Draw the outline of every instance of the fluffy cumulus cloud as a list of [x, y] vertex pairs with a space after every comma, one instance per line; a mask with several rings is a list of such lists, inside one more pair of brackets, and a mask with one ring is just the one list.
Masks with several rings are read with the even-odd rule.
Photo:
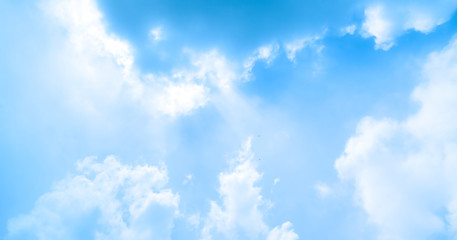
[[[93, 156], [77, 162], [77, 173], [67, 177], [54, 185], [51, 191], [41, 196], [36, 202], [34, 208], [28, 213], [8, 220], [8, 234], [5, 239], [150, 239], [171, 239], [175, 219], [184, 217], [194, 230], [201, 230], [201, 239], [247, 239], [292, 240], [299, 239], [291, 223], [287, 222], [270, 230], [263, 219], [264, 212], [273, 205], [262, 198], [261, 188], [255, 185], [263, 175], [256, 170], [256, 163], [253, 159], [254, 155], [251, 151], [251, 138], [249, 138], [236, 158], [232, 159], [230, 171], [220, 173], [219, 178], [220, 185], [219, 192], [222, 202], [221, 206], [214, 200], [206, 217], [201, 217], [199, 213], [186, 216], [179, 212], [180, 196], [165, 186], [168, 182], [167, 169], [163, 166], [138, 165], [134, 166], [123, 164], [112, 155], [100, 162]], [[187, 175], [185, 184], [192, 180], [192, 175]]]
[[[241, 78], [241, 74], [219, 53], [215, 50], [205, 53], [197, 53], [187, 49], [183, 52], [189, 56], [189, 65], [166, 73], [157, 74], [151, 73], [143, 73], [135, 67], [134, 50], [128, 42], [107, 31], [103, 16], [94, 0], [85, 0], [81, 1], [69, 0], [60, 1], [52, 0], [43, 0], [40, 5], [47, 18], [49, 25], [66, 30], [64, 36], [60, 39], [62, 47], [49, 52], [55, 53], [50, 61], [56, 64], [61, 71], [56, 78], [53, 88], [62, 87], [69, 102], [81, 111], [91, 113], [97, 113], [120, 104], [127, 105], [141, 106], [142, 110], [156, 116], [164, 115], [173, 116], [190, 114], [195, 110], [206, 105], [210, 101], [212, 92], [216, 93], [230, 88], [235, 80]], [[152, 37], [158, 41], [161, 37], [161, 28], [151, 30]]]
[[51, 239], [169, 239], [174, 219], [178, 214], [179, 196], [165, 187], [168, 181], [166, 168], [145, 165], [141, 166], [133, 166], [121, 164], [115, 157], [108, 157], [102, 162], [98, 162], [93, 158], [87, 158], [77, 163], [78, 175], [66, 178], [55, 185], [51, 191], [43, 195], [37, 200], [34, 208], [30, 213], [11, 219], [8, 223], [8, 234], [7, 239], [40, 239], [44, 240]]
[[429, 1], [385, 1], [369, 3], [365, 11], [365, 19], [362, 25], [361, 33], [365, 37], [374, 37], [376, 49], [388, 50], [394, 45], [395, 39], [409, 30], [418, 31], [424, 33], [429, 33], [437, 26], [447, 21], [457, 7], [456, 1], [444, 1], [436, 1], [432, 3]]
[[457, 166], [457, 87], [457, 40], [454, 39], [444, 50], [431, 54], [424, 66], [423, 75], [426, 80], [415, 88], [411, 98], [420, 105], [418, 111], [404, 120], [364, 118], [359, 124], [355, 135], [350, 138], [342, 156], [334, 163], [340, 178], [354, 183], [357, 202], [366, 212], [370, 221], [378, 226], [380, 239], [429, 239], [433, 237], [454, 238], [457, 233], [457, 177], [455, 173]]
[[286, 222], [279, 226], [278, 226], [271, 230], [269, 234], [268, 235], [267, 240], [295, 240], [299, 239], [298, 235], [296, 234], [292, 228], [292, 224], [290, 222]]
[[298, 239], [298, 235], [294, 231], [290, 222], [286, 222], [281, 227], [276, 227], [270, 231], [268, 227], [263, 220], [263, 208], [268, 207], [261, 194], [261, 188], [255, 185], [261, 178], [262, 175], [256, 170], [256, 163], [253, 159], [253, 154], [251, 151], [251, 137], [246, 142], [236, 158], [231, 161], [231, 167], [229, 172], [220, 173], [219, 178], [220, 187], [219, 192], [222, 202], [222, 206], [215, 202], [211, 202], [211, 208], [209, 213], [204, 222], [204, 226], [202, 230], [202, 239], [256, 239], [281, 240], [293, 240]]

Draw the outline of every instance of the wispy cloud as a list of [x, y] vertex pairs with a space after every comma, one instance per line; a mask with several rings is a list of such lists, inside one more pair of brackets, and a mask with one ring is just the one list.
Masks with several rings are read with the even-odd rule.
[[319, 196], [323, 197], [327, 197], [331, 192], [331, 189], [327, 184], [321, 182], [317, 183], [314, 187], [314, 188], [319, 195]]
[[307, 47], [313, 49], [316, 53], [320, 54], [320, 52], [324, 49], [324, 45], [319, 42], [322, 38], [321, 36], [316, 36], [312, 37], [305, 37], [297, 39], [294, 40], [285, 44], [285, 49], [287, 57], [290, 61], [295, 62], [296, 60], [296, 54], [303, 49]]
[[254, 53], [252, 57], [251, 55], [245, 62], [244, 65], [244, 79], [249, 79], [250, 77], [251, 72], [254, 67], [256, 62], [260, 60], [262, 60], [266, 62], [266, 64], [270, 64], [277, 56], [279, 52], [279, 45], [277, 44], [270, 44], [268, 45], [262, 46], [257, 49]]
[[352, 25], [349, 25], [340, 29], [340, 31], [343, 36], [346, 35], [353, 35], [357, 29], [357, 26], [354, 24], [350, 24]]
[[156, 42], [164, 40], [165, 36], [164, 38], [164, 33], [162, 27], [159, 26], [159, 27], [154, 28], [149, 31], [149, 35], [152, 39], [152, 40]]

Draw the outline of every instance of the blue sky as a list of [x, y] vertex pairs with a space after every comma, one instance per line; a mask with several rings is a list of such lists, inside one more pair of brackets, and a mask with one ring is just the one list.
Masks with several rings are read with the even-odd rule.
[[276, 240], [323, 239], [455, 239], [457, 231], [457, 107], [457, 31], [456, 3], [452, 1], [336, 1], [224, 1], [202, 0], [183, 1], [29, 0], [15, 1], [0, 1], [0, 239], [257, 239]]

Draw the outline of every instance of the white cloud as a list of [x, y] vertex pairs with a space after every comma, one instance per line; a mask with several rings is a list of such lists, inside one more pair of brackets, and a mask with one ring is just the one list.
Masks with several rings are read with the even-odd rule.
[[258, 60], [263, 60], [268, 64], [269, 64], [277, 57], [279, 50], [279, 45], [277, 44], [270, 44], [268, 45], [262, 46], [257, 49], [254, 53], [254, 55], [250, 57], [245, 61], [244, 66], [244, 74], [243, 74], [245, 79], [248, 79], [253, 68]]
[[279, 178], [275, 178], [273, 183], [273, 187], [274, 186], [281, 181], [280, 180]]
[[[141, 166], [122, 165], [115, 157], [108, 157], [102, 162], [96, 162], [94, 158], [87, 158], [77, 163], [79, 175], [66, 178], [54, 186], [53, 190], [43, 195], [37, 201], [31, 213], [8, 220], [8, 237], [13, 239], [27, 236], [34, 239], [76, 239], [80, 238], [101, 239], [169, 239], [174, 218], [178, 215], [179, 196], [168, 189], [164, 188], [168, 181], [166, 168], [145, 165]], [[78, 234], [88, 234], [83, 237]]]
[[292, 228], [292, 224], [289, 222], [284, 222], [280, 227], [278, 226], [271, 230], [269, 234], [268, 235], [267, 240], [295, 240], [299, 239], [298, 235], [296, 234]]
[[[168, 116], [173, 119], [182, 115], [188, 115], [209, 104], [213, 104], [213, 99], [229, 95], [237, 81], [248, 78], [250, 72], [256, 61], [262, 60], [271, 63], [277, 55], [279, 46], [275, 44], [263, 46], [257, 49], [252, 57], [247, 60], [245, 65], [241, 65], [228, 60], [216, 50], [201, 53], [188, 49], [184, 49], [184, 53], [189, 59], [188, 65], [177, 68], [165, 73], [143, 73], [135, 66], [134, 49], [127, 41], [121, 39], [107, 30], [103, 15], [98, 8], [95, 0], [85, 0], [81, 1], [71, 0], [42, 0], [41, 7], [48, 17], [47, 23], [61, 34], [60, 39], [52, 41], [60, 42], [50, 51], [52, 56], [43, 64], [49, 64], [54, 70], [46, 74], [46, 81], [61, 95], [63, 103], [70, 106], [66, 109], [71, 109], [81, 113], [97, 117], [111, 118], [110, 114], [118, 111], [118, 106], [123, 106], [145, 112], [154, 117]], [[159, 27], [151, 30], [152, 38], [161, 38], [163, 30]]]
[[210, 84], [215, 87], [219, 90], [225, 91], [231, 89], [234, 82], [241, 77], [235, 70], [237, 68], [231, 63], [222, 55], [216, 50], [201, 54], [198, 54], [186, 48], [185, 52], [190, 53], [191, 63], [195, 68], [192, 72], [181, 72], [176, 74], [187, 79], [191, 78], [195, 78]]
[[200, 224], [200, 215], [198, 212], [197, 214], [193, 214], [188, 217], [187, 220], [187, 221], [193, 228], [198, 229], [198, 228]]
[[386, 15], [384, 7], [380, 5], [376, 5], [368, 8], [365, 11], [365, 21], [362, 26], [363, 33], [365, 37], [375, 36], [375, 49], [389, 50], [393, 45], [393, 41], [394, 35], [393, 33], [395, 30], [391, 19], [389, 19], [384, 15]]
[[[54, 61], [57, 71], [62, 70], [57, 75], [56, 85], [62, 87], [66, 97], [71, 105], [81, 111], [96, 115], [103, 111], [113, 108], [117, 105], [124, 105], [141, 106], [143, 110], [155, 116], [167, 115], [173, 117], [190, 114], [195, 110], [204, 106], [211, 100], [211, 92], [230, 89], [234, 81], [240, 78], [234, 66], [215, 50], [205, 53], [197, 53], [190, 50], [184, 52], [189, 53], [190, 65], [161, 75], [149, 74], [143, 74], [135, 67], [133, 49], [127, 42], [108, 32], [103, 21], [103, 16], [94, 0], [85, 0], [81, 1], [71, 0], [58, 1], [54, 0], [43, 0], [41, 7], [50, 19], [50, 24], [65, 29], [66, 34], [62, 44], [64, 48], [55, 49]], [[153, 38], [161, 38], [161, 28], [152, 29]]]
[[423, 73], [427, 81], [417, 86], [412, 95], [413, 100], [419, 103], [420, 107], [418, 111], [404, 120], [383, 119], [377, 120], [370, 118], [364, 118], [359, 124], [355, 135], [348, 140], [344, 153], [335, 163], [340, 178], [354, 182], [356, 198], [358, 202], [368, 215], [370, 221], [379, 227], [380, 239], [428, 239], [434, 235], [439, 234], [454, 236], [457, 232], [456, 217], [457, 187], [456, 183], [457, 155], [457, 100], [457, 40], [454, 39], [445, 49], [440, 52], [432, 53], [424, 66]]
[[178, 83], [176, 84], [170, 84], [164, 88], [164, 92], [159, 95], [157, 100], [158, 108], [160, 111], [171, 116], [175, 116], [179, 114], [185, 114], [189, 113], [194, 109], [204, 106], [208, 100], [208, 95], [209, 89], [205, 86], [198, 84], [186, 83]]
[[357, 28], [357, 26], [353, 24], [351, 25], [349, 25], [340, 29], [340, 31], [343, 36], [348, 34], [349, 35], [353, 35], [355, 32]]
[[316, 51], [316, 53], [320, 54], [320, 52], [324, 49], [324, 45], [323, 45], [318, 41], [322, 39], [321, 38], [320, 36], [316, 36], [312, 37], [306, 37], [294, 40], [286, 44], [285, 43], [285, 48], [287, 57], [290, 61], [295, 62], [296, 53], [307, 47], [309, 47]]
[[432, 3], [429, 1], [416, 1], [412, 2], [406, 1], [386, 1], [368, 4], [368, 6], [365, 10], [365, 19], [362, 28], [362, 36], [375, 38], [375, 49], [389, 50], [395, 43], [395, 39], [409, 30], [412, 30], [424, 33], [429, 33], [437, 26], [447, 21], [457, 7], [456, 1], [444, 1], [436, 1]]
[[204, 239], [211, 239], [211, 232], [215, 230], [223, 233], [229, 238], [236, 238], [237, 230], [247, 235], [251, 238], [255, 238], [259, 235], [268, 231], [268, 228], [263, 221], [263, 215], [259, 208], [263, 204], [263, 200], [260, 194], [261, 189], [253, 185], [260, 180], [261, 174], [256, 171], [256, 164], [252, 161], [253, 155], [251, 152], [251, 139], [248, 139], [239, 155], [232, 163], [231, 171], [227, 173], [221, 173], [219, 176], [220, 187], [219, 192], [223, 202], [222, 208], [215, 202], [211, 202], [211, 209], [202, 232]]
[[164, 39], [164, 34], [162, 29], [163, 28], [159, 26], [159, 27], [154, 28], [149, 31], [149, 35], [153, 40], [157, 42], [158, 41], [160, 41]]
[[[219, 178], [220, 185], [219, 192], [222, 202], [222, 207], [215, 202], [211, 202], [211, 208], [209, 213], [204, 222], [204, 226], [202, 230], [202, 235], [203, 239], [213, 239], [214, 235], [218, 236], [217, 239], [225, 238], [230, 239], [244, 238], [245, 239], [256, 239], [260, 237], [268, 235], [268, 226], [264, 223], [261, 208], [265, 203], [261, 194], [261, 188], [254, 185], [261, 179], [261, 175], [256, 169], [256, 164], [253, 160], [253, 154], [251, 151], [251, 137], [246, 142], [236, 158], [232, 160], [230, 171], [225, 173], [220, 173]], [[280, 229], [275, 227], [269, 235], [267, 239], [283, 239], [282, 236], [291, 237], [297, 236], [292, 230], [288, 230], [290, 223], [286, 223]], [[288, 239], [297, 239], [295, 238], [285, 238]]]
[[326, 197], [330, 194], [331, 190], [329, 186], [327, 184], [323, 183], [317, 183], [314, 187], [314, 188], [321, 197]]
[[45, 0], [42, 5], [44, 11], [59, 22], [68, 32], [69, 38], [72, 44], [80, 51], [87, 53], [95, 53], [102, 56], [112, 57], [121, 68], [125, 74], [129, 74], [132, 70], [134, 60], [131, 47], [127, 42], [120, 39], [117, 36], [107, 33], [103, 20], [103, 16], [94, 0], [66, 0], [62, 1], [50, 0]]
[[188, 174], [183, 181], [183, 185], [184, 183], [185, 185], [190, 183], [193, 179], [193, 175], [192, 174]]

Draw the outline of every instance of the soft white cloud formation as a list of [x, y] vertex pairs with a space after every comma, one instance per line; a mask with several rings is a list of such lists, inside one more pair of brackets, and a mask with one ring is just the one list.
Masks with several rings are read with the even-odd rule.
[[322, 38], [321, 36], [315, 36], [313, 37], [306, 37], [294, 40], [290, 42], [285, 44], [285, 48], [287, 57], [290, 61], [295, 62], [296, 53], [307, 47], [309, 47], [316, 51], [318, 54], [324, 49], [324, 45], [319, 42]]
[[424, 66], [423, 74], [426, 81], [416, 87], [412, 95], [413, 100], [419, 103], [420, 108], [416, 113], [401, 121], [390, 119], [377, 120], [367, 117], [359, 123], [355, 136], [349, 138], [343, 155], [334, 163], [341, 179], [354, 181], [356, 198], [368, 215], [370, 221], [379, 227], [380, 239], [430, 239], [433, 235], [454, 236], [457, 232], [456, 209], [457, 197], [457, 138], [457, 53], [457, 42], [455, 38], [443, 51], [432, 53]]
[[80, 51], [87, 53], [95, 53], [102, 56], [112, 57], [121, 68], [125, 74], [131, 74], [134, 58], [133, 60], [132, 50], [128, 43], [111, 34], [107, 33], [103, 20], [103, 16], [96, 4], [93, 0], [68, 0], [60, 1], [52, 0], [42, 1], [42, 6], [43, 10], [56, 20], [68, 31], [69, 38], [72, 44]]
[[160, 41], [164, 39], [164, 34], [162, 29], [163, 28], [159, 26], [159, 27], [154, 28], [149, 31], [149, 35], [153, 40], [157, 42], [158, 41]]
[[223, 202], [222, 208], [215, 202], [211, 202], [211, 209], [202, 232], [204, 239], [211, 239], [211, 232], [215, 230], [223, 233], [229, 238], [237, 238], [238, 230], [252, 238], [256, 238], [260, 235], [268, 231], [268, 228], [263, 221], [263, 215], [259, 207], [264, 203], [260, 191], [262, 190], [254, 185], [261, 178], [261, 174], [257, 172], [255, 162], [252, 161], [253, 157], [251, 150], [251, 138], [243, 145], [243, 150], [239, 152], [239, 156], [231, 162], [231, 171], [227, 173], [221, 173], [219, 176], [220, 187], [219, 192]]
[[192, 226], [194, 229], [198, 229], [198, 228], [200, 224], [200, 214], [198, 213], [194, 214], [193, 214], [188, 217], [187, 216], [187, 221], [191, 227]]
[[169, 76], [159, 77], [152, 74], [148, 74], [146, 83], [152, 84], [144, 89], [144, 96], [142, 100], [145, 106], [153, 109], [157, 109], [161, 112], [173, 117], [174, 116], [190, 114], [194, 110], [204, 106], [218, 94], [232, 91], [233, 85], [242, 76], [236, 71], [236, 67], [231, 63], [221, 54], [216, 50], [203, 53], [197, 53], [189, 49], [183, 50], [189, 57], [191, 65], [186, 68], [173, 70]]
[[182, 78], [188, 81], [194, 79], [215, 87], [219, 90], [223, 91], [227, 91], [231, 89], [234, 82], [241, 77], [233, 63], [229, 62], [225, 57], [216, 50], [213, 50], [206, 53], [196, 53], [189, 49], [185, 49], [184, 53], [185, 52], [190, 55], [191, 63], [194, 68], [190, 70], [178, 71], [174, 74], [174, 77]]
[[8, 220], [8, 238], [15, 239], [40, 239], [44, 240], [51, 239], [169, 239], [174, 218], [178, 215], [179, 196], [168, 189], [164, 188], [168, 181], [166, 168], [145, 165], [141, 166], [131, 166], [122, 164], [112, 156], [107, 158], [102, 162], [96, 162], [94, 158], [87, 158], [77, 163], [78, 175], [66, 178], [54, 186], [53, 190], [43, 195], [37, 201], [31, 213]]
[[159, 94], [157, 98], [158, 109], [162, 112], [171, 116], [174, 116], [180, 113], [188, 113], [197, 108], [204, 106], [208, 100], [208, 91], [210, 90], [202, 85], [190, 83], [179, 83], [177, 84], [170, 84], [164, 87], [164, 92]]
[[390, 0], [373, 3], [369, 3], [365, 11], [365, 19], [362, 26], [362, 36], [375, 38], [375, 49], [389, 50], [395, 43], [395, 39], [409, 30], [418, 31], [424, 33], [429, 33], [437, 26], [447, 21], [451, 16], [457, 7], [457, 2], [453, 1], [442, 0], [433, 2], [427, 1], [388, 1]]
[[394, 26], [391, 19], [387, 18], [384, 7], [380, 5], [368, 7], [365, 11], [365, 21], [362, 26], [363, 34], [365, 37], [369, 37], [374, 36], [375, 38], [375, 48], [378, 49], [386, 50], [390, 49], [393, 45], [394, 34], [392, 33], [395, 31]]
[[350, 25], [349, 25], [340, 29], [340, 31], [343, 36], [348, 34], [349, 35], [353, 35], [357, 29], [357, 26], [354, 24]]
[[[104, 116], [105, 111], [115, 111], [116, 107], [120, 105], [138, 109], [155, 117], [166, 116], [175, 117], [192, 114], [198, 109], [203, 107], [222, 95], [229, 97], [237, 81], [249, 79], [250, 73], [256, 62], [260, 60], [270, 64], [279, 53], [279, 44], [273, 44], [262, 46], [255, 50], [253, 55], [247, 59], [243, 65], [232, 62], [216, 50], [201, 53], [188, 49], [184, 49], [183, 53], [189, 57], [189, 65], [173, 69], [167, 73], [143, 73], [135, 67], [134, 48], [126, 41], [121, 39], [114, 34], [109, 33], [104, 22], [103, 15], [98, 8], [95, 0], [85, 0], [81, 1], [71, 0], [42, 0], [41, 7], [49, 18], [48, 21], [51, 26], [65, 29], [61, 45], [51, 52], [53, 58], [45, 62], [57, 69], [54, 77], [45, 76], [52, 81], [53, 88], [66, 95], [61, 96], [70, 106], [78, 111], [98, 116]], [[318, 53], [323, 46], [314, 42], [320, 38], [310, 38], [310, 40], [300, 40], [288, 45], [287, 56], [295, 56], [295, 52], [306, 46], [314, 47]], [[151, 30], [151, 37], [160, 39], [163, 30], [159, 27]]]
[[193, 175], [192, 174], [188, 174], [183, 181], [183, 185], [184, 183], [185, 185], [190, 183], [193, 179]]
[[273, 182], [273, 186], [274, 186], [280, 182], [280, 179], [279, 178], [275, 178]]
[[247, 79], [250, 77], [250, 74], [255, 65], [256, 62], [260, 60], [264, 60], [267, 64], [269, 64], [277, 57], [279, 50], [279, 45], [277, 44], [271, 44], [263, 46], [262, 46], [257, 49], [252, 56], [247, 59], [244, 64], [244, 78]]
[[317, 183], [314, 187], [314, 188], [321, 197], [326, 197], [330, 194], [331, 190], [329, 186], [327, 184], [319, 182], [320, 183]]
[[[56, 68], [62, 70], [57, 84], [63, 87], [69, 102], [81, 111], [96, 114], [118, 104], [121, 100], [123, 105], [141, 106], [143, 110], [155, 116], [166, 115], [173, 117], [192, 113], [196, 109], [205, 106], [210, 100], [211, 91], [216, 91], [230, 89], [233, 81], [241, 77], [223, 56], [214, 50], [207, 53], [198, 53], [186, 50], [190, 58], [190, 65], [181, 69], [175, 69], [172, 73], [159, 75], [151, 74], [143, 74], [135, 67], [133, 49], [127, 42], [108, 32], [103, 21], [103, 16], [94, 0], [85, 0], [81, 1], [71, 0], [58, 1], [54, 0], [43, 0], [41, 7], [50, 19], [50, 23], [64, 28], [66, 33], [63, 44], [64, 48], [55, 49], [54, 61], [63, 67]], [[151, 30], [155, 38], [160, 38], [161, 28]]]
[[299, 239], [298, 235], [296, 234], [292, 228], [292, 224], [289, 222], [284, 222], [280, 227], [278, 226], [271, 230], [267, 237], [267, 240], [295, 240]]
[[[219, 192], [222, 202], [222, 207], [215, 202], [211, 202], [211, 209], [204, 223], [202, 234], [203, 239], [213, 239], [213, 235], [218, 235], [217, 239], [225, 238], [228, 239], [256, 239], [264, 237], [268, 234], [268, 226], [264, 223], [261, 208], [265, 203], [261, 194], [261, 188], [254, 185], [260, 180], [262, 175], [256, 170], [256, 164], [253, 160], [253, 154], [251, 151], [251, 137], [246, 142], [236, 158], [230, 162], [231, 165], [230, 172], [220, 173], [219, 178], [220, 185]], [[291, 223], [287, 222], [279, 228], [274, 228], [268, 235], [268, 240], [281, 239], [296, 239], [299, 237], [290, 229]]]

